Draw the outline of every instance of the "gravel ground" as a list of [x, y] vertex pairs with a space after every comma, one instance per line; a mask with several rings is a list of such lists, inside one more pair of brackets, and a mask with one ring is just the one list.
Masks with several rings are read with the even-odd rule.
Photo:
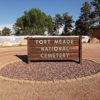
[[[88, 80], [78, 81], [70, 83], [56, 84], [58, 83], [50, 84], [23, 84], [15, 82], [13, 82], [2, 80], [0, 78], [0, 100], [100, 100], [100, 78], [99, 76]], [[27, 47], [14, 47], [10, 48], [0, 48], [0, 66], [6, 63], [10, 62], [14, 60], [22, 60], [23, 58], [26, 59], [23, 55], [27, 55]], [[89, 59], [94, 60], [98, 62], [100, 62], [100, 44], [83, 44], [83, 49], [82, 49], [83, 54], [82, 55], [84, 59]], [[15, 56], [18, 55], [22, 57]]]
[[87, 60], [83, 60], [82, 63], [82, 65], [77, 62], [73, 61], [69, 62], [32, 62], [29, 64], [26, 63], [21, 61], [19, 62], [15, 62], [17, 63], [10, 64], [4, 67], [0, 70], [0, 75], [6, 77], [18, 79], [30, 80], [41, 81], [49, 81], [62, 80], [76, 78], [92, 75], [98, 73], [100, 70], [100, 64], [98, 64], [92, 61]]

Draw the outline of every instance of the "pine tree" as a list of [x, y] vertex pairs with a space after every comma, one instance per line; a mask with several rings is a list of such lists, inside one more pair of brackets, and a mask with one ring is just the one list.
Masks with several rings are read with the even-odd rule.
[[67, 12], [65, 13], [63, 13], [63, 18], [64, 30], [65, 35], [71, 35], [69, 33], [73, 26], [72, 25], [73, 21], [74, 22], [71, 15], [70, 17]]
[[54, 15], [56, 16], [53, 18], [54, 24], [54, 31], [57, 33], [60, 25], [61, 27], [62, 25], [62, 16], [58, 13]]
[[93, 19], [94, 23], [96, 23], [100, 25], [100, 0], [93, 0], [91, 3], [91, 4], [94, 8], [94, 10], [91, 15], [91, 16]]
[[47, 16], [45, 13], [38, 9], [34, 8], [33, 8], [28, 11], [24, 11], [24, 15], [20, 17], [17, 19], [15, 24], [13, 25], [17, 35], [44, 35], [45, 28], [47, 28], [49, 32], [51, 32], [53, 28], [51, 27], [53, 27], [52, 18], [51, 16]]
[[78, 20], [77, 19], [75, 26], [76, 24], [76, 32], [78, 32], [78, 34], [83, 35], [88, 35], [90, 28], [91, 24], [91, 20], [90, 16], [91, 12], [91, 7], [89, 3], [87, 2], [83, 3], [83, 4], [81, 8], [81, 13]]
[[5, 36], [9, 36], [11, 32], [11, 29], [6, 27], [4, 27], [2, 31], [2, 35]]

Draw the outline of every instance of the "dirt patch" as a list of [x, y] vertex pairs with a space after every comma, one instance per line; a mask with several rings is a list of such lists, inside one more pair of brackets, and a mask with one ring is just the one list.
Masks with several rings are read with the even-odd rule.
[[[21, 84], [17, 82], [14, 82], [2, 80], [0, 78], [0, 100], [100, 100], [100, 78], [98, 75], [97, 77], [87, 80], [73, 82], [69, 83], [59, 84], [58, 83], [54, 84]], [[15, 60], [19, 60], [19, 57], [15, 56], [16, 54], [21, 56], [22, 55], [27, 55], [27, 47], [23, 46], [19, 47], [5, 48], [0, 48], [0, 66], [2, 66], [6, 61], [6, 63], [11, 62]], [[100, 62], [100, 43], [93, 44], [91, 43], [85, 43], [81, 45], [83, 46], [82, 53], [83, 59], [89, 59], [94, 60], [98, 62]], [[17, 64], [16, 67], [18, 67]], [[17, 69], [13, 67], [15, 69], [15, 70]], [[23, 60], [22, 58], [21, 60]], [[89, 67], [91, 67], [90, 65]]]
[[88, 60], [83, 60], [82, 63], [82, 65], [77, 62], [73, 61], [69, 62], [32, 62], [29, 64], [26, 63], [21, 61], [19, 62], [15, 62], [17, 63], [10, 64], [4, 67], [0, 70], [0, 75], [6, 77], [18, 79], [30, 80], [41, 81], [49, 81], [60, 80], [76, 78], [82, 77], [98, 73], [100, 70], [100, 64], [98, 64], [92, 61]]

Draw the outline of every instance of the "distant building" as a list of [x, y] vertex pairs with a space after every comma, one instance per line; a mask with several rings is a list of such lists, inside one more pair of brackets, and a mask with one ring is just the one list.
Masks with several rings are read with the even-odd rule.
[[100, 25], [94, 27], [92, 27], [93, 31], [93, 37], [97, 37], [95, 38], [100, 39]]

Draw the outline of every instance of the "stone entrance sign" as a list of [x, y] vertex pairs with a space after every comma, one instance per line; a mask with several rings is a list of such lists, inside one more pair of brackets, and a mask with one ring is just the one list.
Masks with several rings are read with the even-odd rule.
[[36, 61], [38, 60], [42, 61], [41, 60], [43, 61], [44, 60], [77, 60], [78, 58], [80, 64], [82, 61], [82, 38], [81, 36], [77, 37], [70, 37], [64, 36], [60, 36], [58, 37], [54, 36], [52, 37], [37, 37], [27, 38], [27, 42], [28, 46], [27, 44], [28, 52], [28, 63], [32, 60]]

